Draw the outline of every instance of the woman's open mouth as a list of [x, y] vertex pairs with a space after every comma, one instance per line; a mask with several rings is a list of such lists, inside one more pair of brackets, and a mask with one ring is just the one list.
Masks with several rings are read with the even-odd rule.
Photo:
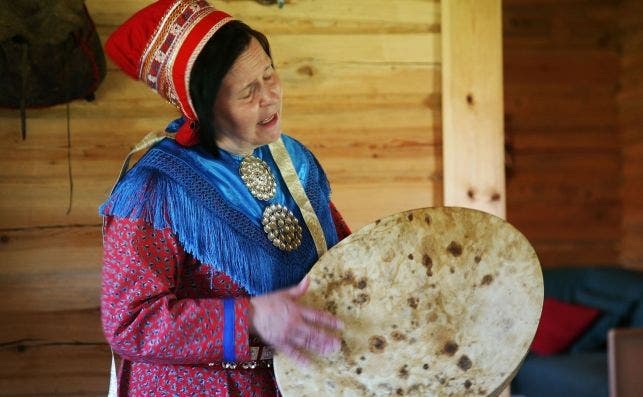
[[278, 113], [275, 113], [273, 114], [267, 118], [259, 122], [258, 124], [262, 126], [272, 126], [278, 119]]

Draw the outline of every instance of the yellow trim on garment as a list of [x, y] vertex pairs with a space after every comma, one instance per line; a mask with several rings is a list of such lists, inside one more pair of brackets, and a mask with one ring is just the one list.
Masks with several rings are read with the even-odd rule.
[[319, 258], [327, 251], [327, 245], [321, 224], [306, 194], [302, 184], [295, 170], [294, 166], [281, 137], [276, 141], [268, 145], [277, 166], [289, 190], [300, 210], [307, 226], [313, 238]]

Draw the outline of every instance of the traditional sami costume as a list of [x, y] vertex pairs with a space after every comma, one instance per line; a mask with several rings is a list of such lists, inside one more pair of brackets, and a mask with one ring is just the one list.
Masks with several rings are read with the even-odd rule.
[[[263, 357], [258, 349], [251, 350], [251, 345], [261, 346], [248, 335], [248, 309], [250, 296], [293, 285], [305, 275], [318, 257], [311, 235], [305, 227], [300, 248], [289, 252], [280, 250], [266, 238], [261, 225], [261, 205], [251, 195], [235, 173], [241, 159], [220, 149], [219, 159], [209, 155], [199, 147], [185, 148], [168, 139], [154, 146], [127, 174], [100, 210], [105, 217], [102, 317], [105, 334], [113, 349], [124, 358], [119, 378], [121, 395], [218, 395], [271, 395], [276, 392], [271, 368], [223, 369], [225, 363], [250, 363]], [[308, 150], [295, 140], [284, 136], [284, 140], [323, 229], [329, 247], [349, 232], [330, 202], [328, 185], [321, 169]], [[302, 216], [281, 177], [274, 200], [294, 209], [299, 220]], [[267, 146], [256, 148], [254, 154], [265, 161], [279, 176]]]
[[[251, 157], [275, 179], [272, 195], [259, 199], [238, 174], [245, 158], [222, 150], [215, 156], [196, 144], [195, 115], [187, 94], [190, 63], [184, 63], [181, 71], [175, 70], [185, 57], [192, 60], [207, 39], [231, 17], [201, 1], [188, 0], [178, 1], [162, 0], [140, 11], [111, 36], [106, 46], [108, 54], [129, 74], [142, 79], [179, 107], [184, 117], [173, 126], [176, 139], [165, 139], [155, 144], [119, 182], [99, 211], [104, 217], [104, 259], [101, 310], [104, 332], [113, 350], [123, 358], [119, 373], [119, 395], [191, 395], [252, 396], [278, 394], [270, 364], [270, 349], [249, 334], [249, 297], [294, 285], [301, 280], [319, 256], [319, 241], [306, 223], [306, 210], [302, 208], [270, 145], [256, 148]], [[326, 249], [348, 234], [348, 229], [330, 201], [330, 190], [325, 174], [311, 152], [295, 139], [283, 135], [280, 142], [309, 201], [311, 211], [319, 223]], [[274, 235], [283, 227], [288, 233]], [[137, 50], [144, 55], [132, 58]]]

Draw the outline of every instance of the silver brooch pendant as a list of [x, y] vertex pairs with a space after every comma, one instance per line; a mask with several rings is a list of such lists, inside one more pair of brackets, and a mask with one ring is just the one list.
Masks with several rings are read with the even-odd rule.
[[268, 238], [272, 243], [276, 247], [283, 251], [292, 251], [296, 249], [301, 245], [302, 229], [297, 219], [289, 209], [279, 204], [274, 204], [267, 207], [263, 213], [262, 223]]
[[275, 196], [276, 188], [276, 181], [272, 174], [268, 165], [262, 160], [252, 155], [248, 155], [242, 159], [239, 169], [239, 173], [243, 182], [254, 197], [260, 200], [269, 200]]

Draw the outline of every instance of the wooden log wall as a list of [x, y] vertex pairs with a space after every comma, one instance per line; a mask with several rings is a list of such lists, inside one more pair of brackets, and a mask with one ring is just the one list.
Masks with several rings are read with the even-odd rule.
[[[620, 63], [617, 2], [585, 0], [564, 1], [552, 0], [505, 0], [503, 4], [505, 99], [505, 122], [507, 157], [507, 216], [532, 242], [544, 266], [619, 264], [622, 212], [620, 189], [622, 168], [616, 95], [619, 84]], [[631, 15], [632, 24], [640, 24], [640, 13]], [[628, 161], [633, 162], [636, 153], [632, 152]], [[639, 136], [639, 159], [641, 153]]]
[[643, 25], [642, 21], [643, 13], [643, 2], [636, 0], [623, 1], [620, 7], [619, 19], [620, 35], [622, 44], [620, 90], [618, 95], [619, 121], [622, 134], [623, 178], [623, 236], [621, 248], [621, 260], [625, 266], [643, 270]]
[[[0, 396], [96, 396], [106, 394], [110, 352], [102, 335], [99, 319], [101, 240], [97, 207], [106, 197], [128, 149], [149, 131], [161, 129], [175, 116], [175, 110], [144, 86], [128, 78], [111, 64], [94, 102], [75, 101], [69, 105], [28, 111], [27, 140], [21, 140], [18, 111], [0, 110], [0, 295]], [[441, 204], [440, 75], [440, 3], [436, 0], [364, 0], [289, 0], [283, 9], [261, 5], [253, 0], [228, 0], [214, 3], [269, 35], [285, 93], [284, 130], [310, 146], [327, 171], [333, 190], [333, 199], [354, 229], [382, 216], [408, 208]], [[87, 0], [87, 5], [103, 41], [115, 27], [150, 1]], [[70, 165], [74, 184], [71, 196], [68, 175]]]

